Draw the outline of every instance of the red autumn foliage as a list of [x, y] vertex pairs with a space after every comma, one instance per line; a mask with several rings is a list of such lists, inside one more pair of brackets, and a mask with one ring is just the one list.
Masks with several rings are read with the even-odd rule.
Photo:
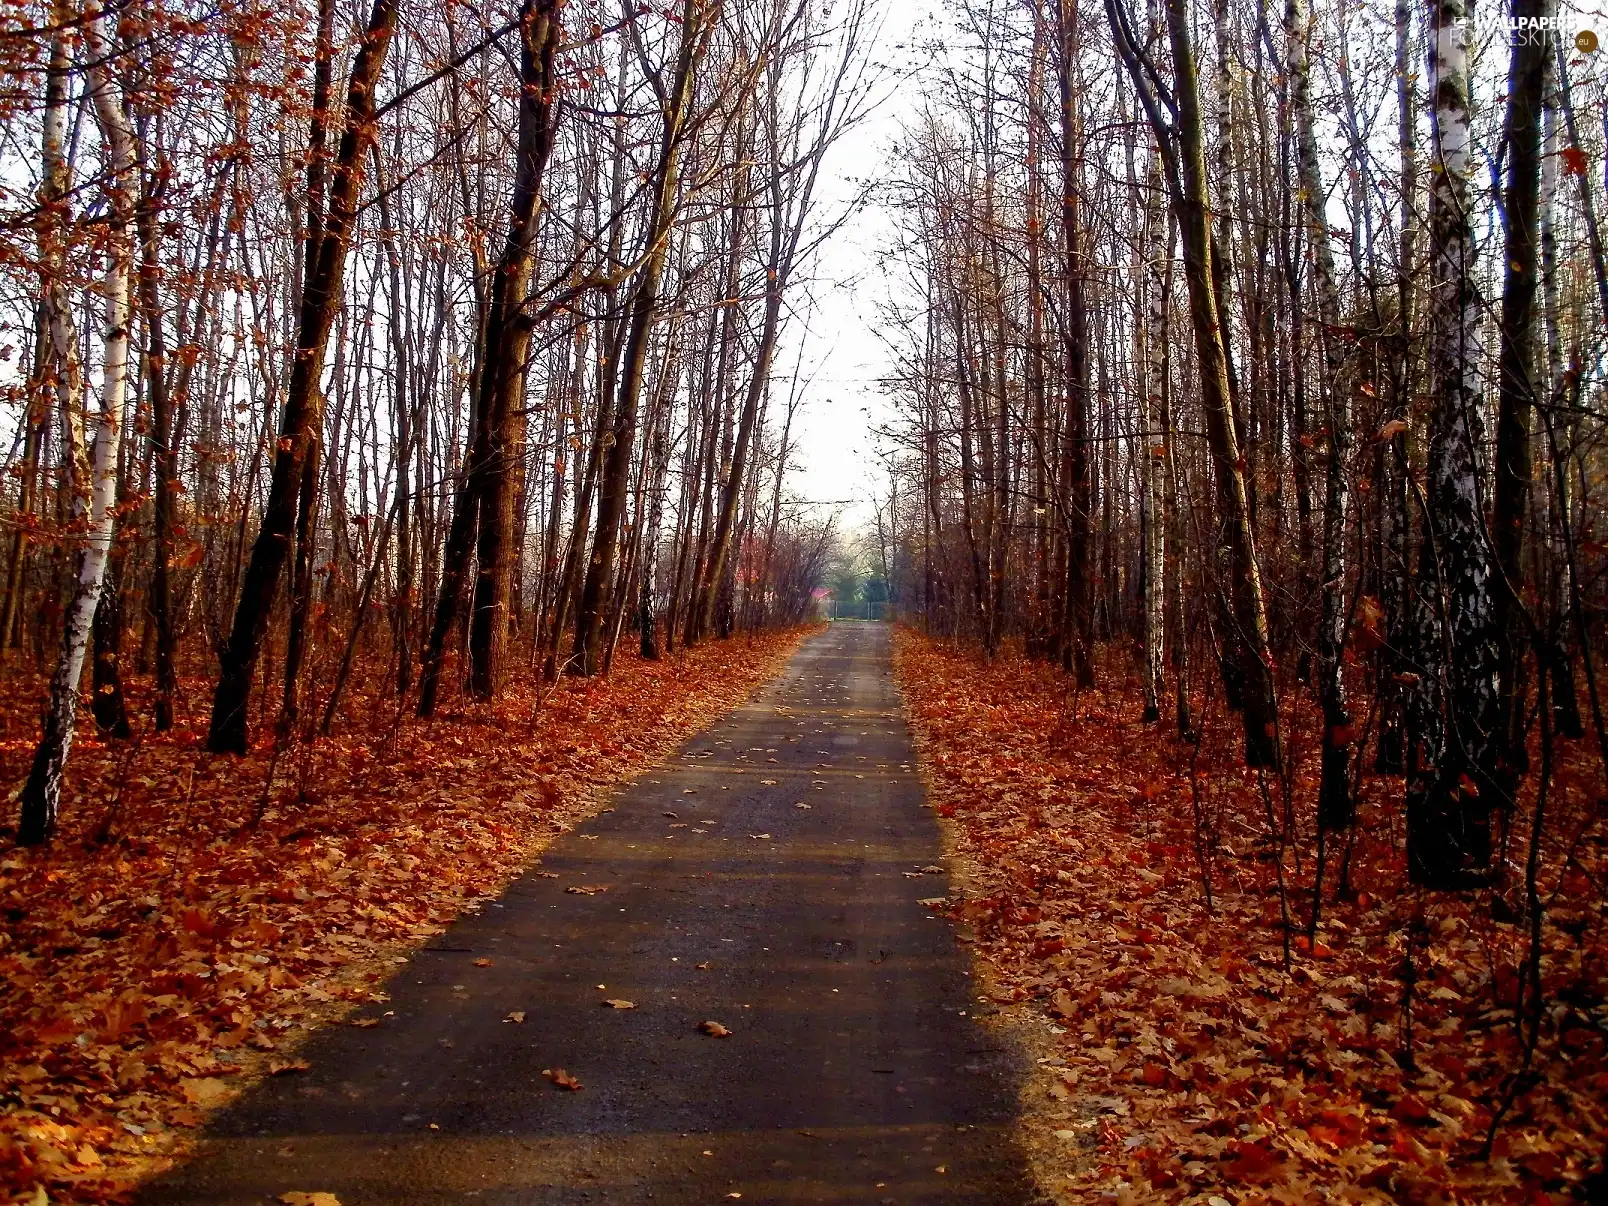
[[[291, 781], [265, 798], [272, 752], [264, 747], [245, 759], [208, 756], [194, 727], [119, 745], [87, 736], [75, 748], [62, 829], [50, 846], [0, 853], [0, 1200], [106, 1202], [125, 1200], [134, 1182], [182, 1154], [191, 1129], [254, 1073], [289, 1074], [302, 1065], [283, 1056], [308, 1028], [362, 1001], [383, 1000], [377, 981], [415, 945], [498, 889], [560, 831], [600, 803], [606, 790], [650, 764], [776, 672], [799, 639], [795, 632], [715, 642], [658, 663], [620, 655], [610, 677], [565, 682], [538, 706], [535, 685], [511, 688], [500, 702], [429, 723], [381, 724], [378, 732], [338, 736], [278, 762], [276, 782]], [[30, 693], [13, 691], [0, 721], [0, 771], [13, 781], [25, 773], [38, 730]]]
[[[1031, 1131], [1056, 1137], [1033, 1147], [1040, 1184], [1064, 1200], [1318, 1202], [1533, 1202], [1573, 1200], [1608, 1134], [1607, 978], [1602, 898], [1601, 786], [1587, 750], [1566, 751], [1552, 802], [1569, 847], [1544, 849], [1544, 1012], [1538, 1049], [1486, 1160], [1480, 1150], [1525, 1046], [1511, 1006], [1529, 932], [1486, 893], [1424, 894], [1407, 885], [1401, 850], [1401, 781], [1365, 777], [1346, 899], [1334, 900], [1334, 852], [1316, 942], [1307, 942], [1320, 717], [1298, 708], [1288, 733], [1296, 830], [1308, 847], [1282, 858], [1293, 940], [1286, 970], [1277, 842], [1258, 780], [1240, 765], [1235, 716], [1210, 719], [1198, 758], [1163, 725], [1143, 725], [1138, 690], [1075, 693], [1060, 672], [1010, 655], [992, 662], [903, 630], [896, 660], [938, 814], [948, 820], [963, 887], [943, 907], [974, 947], [984, 989], [1024, 1031], [1048, 1036], [1029, 1090]], [[1509, 858], [1522, 869], [1524, 825], [1514, 824]], [[1210, 830], [1197, 849], [1196, 798]]]

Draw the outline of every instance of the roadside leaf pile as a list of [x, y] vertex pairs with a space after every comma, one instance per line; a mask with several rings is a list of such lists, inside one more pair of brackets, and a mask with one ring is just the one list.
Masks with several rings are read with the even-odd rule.
[[[435, 723], [384, 725], [382, 733], [339, 736], [280, 757], [269, 789], [270, 749], [242, 759], [206, 755], [193, 729], [121, 745], [85, 738], [75, 750], [60, 835], [47, 847], [19, 850], [0, 838], [0, 1202], [111, 1202], [183, 1147], [186, 1131], [238, 1091], [237, 1073], [290, 1075], [303, 1065], [286, 1056], [307, 1027], [343, 1014], [353, 1002], [383, 999], [376, 984], [414, 945], [499, 888], [558, 833], [600, 803], [603, 793], [736, 704], [780, 667], [799, 637], [794, 633], [716, 642], [656, 664], [622, 656], [609, 677], [565, 682], [538, 706], [533, 687]], [[38, 729], [33, 699], [14, 699], [0, 718], [0, 769], [11, 784], [24, 777]]]
[[[1209, 723], [1198, 756], [1165, 725], [1142, 725], [1138, 691], [1071, 694], [1066, 675], [1010, 656], [989, 663], [903, 630], [896, 660], [938, 813], [946, 818], [959, 888], [935, 906], [954, 918], [975, 949], [982, 986], [1037, 1057], [1025, 1131], [1041, 1185], [1066, 1202], [1563, 1202], [1588, 1198], [1608, 1130], [1608, 1086], [1602, 792], [1588, 750], [1566, 747], [1551, 803], [1570, 846], [1542, 850], [1542, 1015], [1530, 1073], [1520, 1078], [1526, 1032], [1513, 1008], [1530, 932], [1523, 910], [1524, 807], [1512, 828], [1509, 881], [1499, 893], [1425, 894], [1408, 887], [1401, 855], [1400, 780], [1366, 778], [1345, 900], [1334, 900], [1341, 852], [1330, 851], [1321, 921], [1309, 941], [1317, 717], [1305, 715], [1290, 735], [1295, 843], [1281, 852], [1285, 893], [1279, 891], [1281, 793], [1238, 765], [1237, 716]], [[1517, 1086], [1487, 1159], [1480, 1150], [1507, 1090]]]

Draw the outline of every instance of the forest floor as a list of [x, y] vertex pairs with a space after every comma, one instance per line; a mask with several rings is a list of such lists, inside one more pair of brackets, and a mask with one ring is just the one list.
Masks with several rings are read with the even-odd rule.
[[[1173, 737], [1171, 724], [1141, 724], [1138, 689], [1072, 692], [1066, 675], [1012, 655], [988, 664], [973, 654], [905, 629], [895, 658], [934, 805], [945, 821], [954, 891], [941, 906], [973, 948], [980, 985], [1002, 1009], [991, 1021], [1026, 1048], [1037, 1070], [1022, 1087], [1022, 1134], [1040, 1186], [1062, 1202], [1503, 1202], [1579, 1201], [1608, 1134], [1608, 968], [1603, 906], [1604, 836], [1594, 749], [1566, 749], [1551, 803], [1560, 837], [1542, 859], [1544, 1013], [1533, 1061], [1485, 1159], [1480, 1150], [1526, 1044], [1511, 1007], [1529, 930], [1489, 895], [1423, 894], [1405, 885], [1399, 779], [1366, 779], [1346, 901], [1327, 891], [1315, 942], [1309, 942], [1312, 850], [1286, 850], [1281, 863], [1270, 820], [1283, 795], [1241, 767], [1236, 717], [1209, 717], [1200, 750]], [[1304, 714], [1285, 739], [1292, 756], [1291, 796], [1299, 832], [1310, 836], [1318, 718]], [[1508, 856], [1518, 875], [1508, 899], [1522, 901], [1525, 848], [1517, 836]], [[1113, 660], [1102, 681], [1121, 682], [1129, 667]]]
[[[72, 754], [60, 833], [48, 847], [0, 852], [0, 1200], [26, 1203], [118, 1201], [142, 1178], [185, 1152], [202, 1120], [256, 1078], [301, 1070], [294, 1051], [310, 1030], [376, 998], [376, 983], [455, 917], [496, 893], [558, 834], [600, 807], [608, 794], [779, 672], [801, 637], [795, 632], [718, 642], [654, 663], [623, 655], [607, 678], [512, 689], [495, 705], [456, 708], [429, 722], [382, 720], [273, 759], [264, 742], [245, 759], [206, 755], [196, 726], [111, 744], [83, 730]], [[0, 782], [21, 784], [37, 738], [37, 692], [12, 679], [0, 717]], [[205, 699], [205, 681], [184, 684]]]

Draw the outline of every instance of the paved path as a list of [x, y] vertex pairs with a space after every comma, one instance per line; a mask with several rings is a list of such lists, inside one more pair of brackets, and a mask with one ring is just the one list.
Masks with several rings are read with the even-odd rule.
[[[966, 1015], [975, 998], [949, 926], [917, 902], [947, 890], [942, 874], [907, 876], [939, 858], [938, 832], [923, 796], [891, 672], [887, 626], [843, 621], [806, 643], [780, 678], [620, 795], [613, 808], [565, 836], [499, 899], [431, 942], [387, 984], [394, 1013], [374, 1028], [328, 1027], [302, 1051], [312, 1070], [266, 1081], [215, 1122], [201, 1158], [146, 1191], [145, 1203], [262, 1203], [290, 1190], [334, 1192], [344, 1206], [384, 1203], [627, 1203], [810, 1202], [1025, 1204], [1035, 1200], [1009, 1132], [1014, 1096], [1012, 1058]], [[560, 1091], [542, 1071], [562, 1067], [585, 1087]], [[726, 1038], [698, 1032], [706, 1019], [730, 1028]], [[605, 1007], [608, 998], [634, 1001], [634, 1010]]]

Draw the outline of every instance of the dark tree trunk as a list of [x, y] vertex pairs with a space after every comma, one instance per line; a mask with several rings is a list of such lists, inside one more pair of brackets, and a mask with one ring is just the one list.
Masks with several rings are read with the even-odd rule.
[[704, 0], [684, 0], [680, 47], [674, 81], [670, 90], [654, 183], [654, 207], [644, 234], [648, 255], [632, 290], [629, 327], [622, 356], [620, 383], [602, 468], [595, 533], [577, 615], [575, 653], [578, 672], [588, 676], [601, 670], [605, 619], [609, 613], [620, 527], [625, 510], [648, 343], [657, 314], [660, 283], [665, 264], [679, 181], [682, 144], [692, 105], [696, 69], [706, 40]]
[[244, 753], [249, 745], [248, 708], [252, 679], [295, 528], [302, 475], [321, 438], [318, 424], [322, 409], [319, 382], [331, 327], [341, 296], [347, 250], [363, 184], [365, 151], [373, 132], [374, 92], [396, 23], [397, 0], [374, 0], [365, 34], [351, 70], [344, 123], [325, 222], [302, 299], [292, 371], [274, 457], [268, 503], [243, 581], [231, 632], [220, 652], [221, 671], [214, 701], [207, 747], [214, 752]]

